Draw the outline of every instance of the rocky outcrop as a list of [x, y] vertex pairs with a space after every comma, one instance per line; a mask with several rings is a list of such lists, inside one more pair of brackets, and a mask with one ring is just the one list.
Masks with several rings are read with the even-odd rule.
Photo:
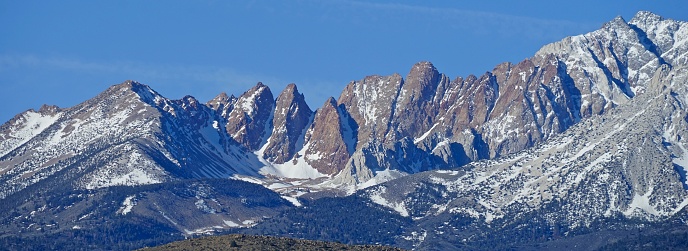
[[306, 103], [304, 95], [299, 92], [295, 84], [289, 84], [281, 93], [276, 100], [275, 110], [272, 122], [273, 127], [271, 135], [265, 146], [262, 157], [273, 163], [281, 164], [293, 158], [296, 153], [298, 147], [302, 147], [298, 143], [303, 141], [305, 130], [310, 122], [313, 112]]
[[392, 124], [396, 100], [400, 92], [404, 79], [398, 74], [394, 74], [390, 76], [369, 76], [359, 81], [353, 81], [347, 85], [340, 95], [338, 102], [350, 115], [356, 128], [357, 148], [374, 139], [380, 140], [383, 142], [393, 142], [396, 137], [396, 133], [393, 129]]
[[230, 96], [223, 92], [217, 96], [206, 103], [206, 106], [210, 107], [213, 110], [223, 118], [229, 117], [229, 113], [234, 109], [234, 106], [237, 101], [237, 99], [234, 95]]
[[234, 104], [234, 109], [226, 116], [227, 122], [226, 129], [233, 139], [252, 151], [258, 150], [265, 142], [271, 131], [271, 126], [275, 103], [273, 96], [269, 88], [261, 83], [258, 84], [241, 95]]
[[338, 173], [348, 160], [353, 150], [352, 130], [349, 125], [349, 121], [348, 117], [338, 106], [334, 98], [330, 97], [316, 113], [312, 124], [305, 137], [305, 161], [321, 173], [330, 175]]

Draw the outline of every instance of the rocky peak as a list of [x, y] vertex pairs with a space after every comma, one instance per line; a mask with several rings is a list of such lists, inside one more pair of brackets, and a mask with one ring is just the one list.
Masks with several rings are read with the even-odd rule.
[[125, 80], [125, 81], [115, 86], [118, 86], [123, 87], [131, 89], [135, 88], [139, 88], [145, 86], [139, 82], [134, 80]]
[[252, 116], [259, 112], [261, 108], [267, 105], [273, 104], [274, 102], [273, 94], [268, 86], [262, 84], [262, 82], [258, 82], [256, 85], [241, 95], [238, 99], [236, 104], [236, 108], [241, 112], [247, 113], [247, 115]]
[[259, 82], [257, 85], [244, 93], [239, 97], [234, 105], [234, 109], [226, 117], [228, 121], [226, 127], [228, 133], [238, 142], [245, 146], [249, 149], [254, 151], [259, 149], [270, 132], [269, 127], [272, 122], [271, 118], [274, 110], [275, 102], [272, 93], [268, 87]]
[[637, 24], [641, 23], [648, 24], [655, 24], [664, 20], [664, 18], [652, 12], [648, 11], [640, 11], [631, 19], [630, 23]]
[[278, 97], [278, 101], [279, 100], [281, 96], [284, 99], [293, 99], [293, 97], [298, 96], [302, 96], [303, 98], [303, 95], [299, 93], [297, 86], [293, 83], [289, 83], [285, 88], [280, 94]]
[[407, 92], [406, 96], [410, 98], [409, 102], [427, 99], [428, 95], [432, 95], [440, 79], [440, 74], [433, 64], [429, 62], [424, 61], [415, 64], [412, 68], [407, 76], [406, 81], [402, 89], [402, 93]]
[[196, 107], [198, 107], [199, 103], [199, 101], [194, 97], [190, 95], [185, 95], [181, 100], [184, 105], [185, 103], [185, 106]]
[[300, 109], [304, 109], [305, 113], [313, 113], [306, 102], [303, 94], [299, 92], [297, 87], [295, 84], [291, 83], [282, 91], [276, 100], [276, 110], [281, 114], [288, 114], [295, 115]]
[[434, 122], [434, 118], [437, 112], [438, 106], [433, 103], [439, 87], [446, 86], [450, 82], [448, 77], [439, 73], [432, 63], [428, 62], [419, 62], [413, 66], [406, 79], [403, 85], [396, 101], [395, 118], [396, 131], [403, 137], [410, 136], [417, 137], [424, 133], [431, 127]]
[[685, 28], [688, 24], [684, 21], [680, 21], [669, 19], [665, 19], [651, 12], [639, 12], [629, 23], [637, 32], [640, 40], [645, 48], [654, 53], [659, 59], [661, 64], [670, 64], [668, 65], [684, 64], [688, 61], [687, 56], [688, 48], [682, 46], [688, 39], [688, 29]]
[[390, 126], [394, 116], [395, 108], [395, 104], [405, 80], [400, 75], [396, 73], [390, 76], [380, 76], [378, 75], [368, 76], [361, 80], [350, 82], [342, 92], [339, 98], [339, 104], [343, 106], [358, 127], [357, 135], [360, 145], [373, 138], [389, 140], [394, 140], [394, 135], [387, 135], [395, 133]]
[[301, 139], [305, 129], [308, 125], [313, 112], [309, 107], [305, 101], [304, 95], [299, 92], [297, 87], [294, 83], [290, 84], [281, 92], [276, 101], [274, 114], [272, 122], [273, 126], [272, 134], [263, 153], [263, 158], [275, 163], [280, 164], [286, 162], [294, 156], [298, 147], [296, 144]]
[[[112, 86], [107, 90], [99, 95], [104, 99], [116, 98], [121, 100], [121, 102], [132, 102], [136, 99], [142, 101], [151, 105], [155, 106], [162, 96], [155, 91], [147, 85], [131, 80], [126, 80], [125, 82]], [[133, 94], [138, 97], [130, 96]], [[109, 95], [111, 97], [106, 97]]]
[[208, 108], [209, 107], [205, 106], [198, 101], [195, 97], [188, 95], [183, 97], [183, 98], [179, 100], [175, 100], [174, 102], [184, 110], [188, 112], [193, 116], [197, 114], [196, 113]]
[[50, 105], [44, 104], [39, 108], [38, 113], [39, 113], [47, 115], [53, 115], [57, 113], [61, 110], [58, 106], [54, 105]]
[[225, 92], [222, 92], [212, 99], [207, 102], [206, 103], [207, 106], [214, 110], [218, 110], [225, 105], [226, 105], [230, 98]]
[[233, 109], [237, 99], [234, 95], [228, 96], [224, 91], [214, 98], [207, 102], [206, 105], [218, 113], [222, 117], [226, 118]]
[[624, 28], [628, 27], [628, 24], [625, 19], [621, 16], [618, 16], [606, 23], [600, 28], [605, 29], [611, 29], [620, 28], [620, 27]]
[[142, 91], [147, 91], [151, 88], [149, 86], [142, 84], [139, 82], [132, 80], [127, 80], [121, 84], [115, 85], [116, 87], [125, 88], [137, 93], [141, 92]]
[[333, 97], [329, 97], [325, 102], [321, 108], [317, 111], [320, 112], [320, 110], [321, 110], [329, 112], [336, 110], [338, 105], [336, 99]]
[[348, 117], [338, 106], [336, 100], [331, 96], [316, 113], [312, 124], [306, 136], [306, 144], [305, 159], [310, 165], [321, 173], [330, 175], [335, 174], [343, 169], [351, 155], [350, 148], [346, 142], [353, 140], [345, 138], [348, 122], [345, 118]]
[[435, 67], [431, 62], [427, 61], [422, 61], [415, 63], [412, 67], [408, 75], [410, 79], [412, 77], [417, 78], [423, 76], [430, 77], [437, 76], [439, 73]]

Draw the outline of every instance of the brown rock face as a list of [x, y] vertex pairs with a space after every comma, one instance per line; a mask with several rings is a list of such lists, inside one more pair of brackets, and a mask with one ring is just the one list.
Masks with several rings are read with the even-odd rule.
[[252, 151], [258, 150], [263, 145], [264, 141], [269, 135], [275, 103], [272, 93], [268, 87], [259, 82], [257, 85], [241, 95], [236, 102], [233, 108], [226, 118], [227, 122], [226, 129], [232, 138]]
[[291, 159], [295, 155], [297, 147], [301, 147], [296, 145], [303, 135], [304, 131], [309, 123], [313, 112], [306, 103], [303, 94], [300, 94], [295, 84], [289, 84], [278, 97], [276, 101], [274, 115], [272, 122], [273, 126], [272, 134], [263, 153], [263, 158], [275, 163], [281, 164]]
[[202, 127], [211, 126], [207, 124], [211, 121], [211, 113], [205, 112], [208, 109], [196, 99], [193, 97], [188, 95], [179, 100], [173, 100], [169, 102], [172, 103], [185, 111], [186, 112], [177, 114], [177, 116], [183, 116], [183, 119], [190, 122], [188, 125], [194, 129], [198, 129]]
[[[531, 60], [525, 60], [509, 69], [510, 75], [505, 77], [505, 82], [500, 85], [499, 98], [494, 105], [487, 122], [483, 127], [486, 137], [486, 141], [490, 147], [490, 156], [494, 157], [514, 151], [514, 149], [523, 149], [542, 139], [542, 121], [537, 121], [538, 116], [544, 118], [546, 114], [540, 114], [547, 111], [543, 106], [549, 101], [546, 96], [542, 97], [539, 92], [543, 80], [542, 78], [551, 73], [543, 70], [535, 66]], [[495, 75], [504, 75], [504, 72], [496, 72]], [[556, 68], [553, 73], [556, 74]]]
[[[588, 107], [594, 107], [587, 113], [580, 112], [584, 106], [579, 86], [568, 73], [566, 64], [550, 54], [527, 59], [517, 64], [506, 63], [498, 65], [493, 72], [488, 72], [479, 77], [471, 75], [465, 79], [459, 78], [450, 82], [446, 76], [439, 73], [429, 62], [422, 62], [413, 66], [405, 81], [394, 75], [386, 77], [373, 76], [348, 85], [339, 100], [351, 114], [358, 130], [357, 151], [363, 151], [354, 155], [355, 160], [349, 162], [349, 170], [360, 169], [363, 164], [374, 170], [390, 168], [413, 172], [429, 169], [461, 165], [473, 160], [496, 157], [522, 150], [545, 140], [554, 134], [564, 131], [583, 117], [603, 112], [610, 101], [606, 100], [595, 101], [595, 95], [589, 95], [592, 99], [587, 102]], [[383, 92], [373, 92], [369, 90], [386, 90]], [[396, 156], [379, 158], [391, 154]]]
[[336, 174], [343, 168], [351, 155], [350, 148], [347, 144], [346, 140], [352, 139], [345, 139], [343, 135], [352, 134], [347, 132], [351, 128], [348, 128], [347, 116], [339, 109], [334, 98], [329, 98], [321, 108], [316, 111], [314, 120], [306, 136], [306, 144], [305, 159], [312, 167], [325, 174]]
[[357, 148], [373, 139], [377, 139], [384, 142], [393, 142], [396, 136], [391, 123], [394, 116], [394, 104], [399, 94], [403, 82], [403, 78], [397, 74], [385, 77], [381, 76], [369, 76], [359, 81], [354, 81], [347, 85], [340, 95], [339, 103], [349, 114], [357, 128], [356, 138], [358, 139]]
[[432, 127], [438, 108], [435, 102], [437, 88], [444, 89], [450, 80], [444, 75], [439, 73], [435, 67], [429, 62], [421, 62], [414, 65], [409, 73], [397, 99], [395, 105], [395, 117], [393, 121], [394, 126], [400, 137], [418, 137]]

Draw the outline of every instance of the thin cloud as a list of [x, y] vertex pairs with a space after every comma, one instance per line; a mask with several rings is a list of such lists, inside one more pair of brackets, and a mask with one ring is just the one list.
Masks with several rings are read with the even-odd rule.
[[422, 6], [394, 3], [378, 3], [357, 1], [341, 0], [327, 2], [351, 8], [384, 11], [398, 16], [400, 12], [406, 15], [418, 15], [423, 18], [433, 18], [442, 21], [444, 25], [451, 27], [469, 30], [477, 34], [496, 34], [502, 36], [523, 36], [538, 39], [546, 38], [551, 39], [560, 39], [562, 31], [575, 32], [583, 32], [597, 24], [576, 22], [565, 20], [557, 20], [536, 18], [490, 12], [458, 9], [454, 8], [443, 8]]
[[223, 91], [239, 95], [253, 86], [258, 82], [262, 82], [270, 86], [274, 95], [278, 95], [287, 84], [294, 82], [299, 86], [299, 90], [303, 93], [312, 109], [319, 107], [327, 97], [338, 94], [345, 83], [338, 85], [331, 81], [311, 79], [294, 79], [290, 81], [286, 81], [274, 77], [239, 73], [233, 69], [226, 67], [191, 65], [156, 65], [137, 62], [94, 62], [71, 58], [43, 57], [32, 55], [0, 55], [0, 72], [27, 67], [53, 69], [71, 71], [83, 74], [112, 74], [121, 75], [128, 79], [136, 80], [150, 85], [157, 90], [174, 90], [178, 95], [194, 94], [199, 95], [198, 98], [207, 99]]
[[234, 82], [238, 83], [249, 82], [253, 82], [258, 79], [263, 79], [261, 81], [278, 81], [274, 77], [240, 74], [233, 69], [220, 67], [192, 65], [156, 65], [137, 62], [127, 62], [123, 61], [113, 62], [93, 62], [71, 58], [39, 57], [32, 55], [22, 55], [18, 56], [0, 55], [0, 69], [4, 68], [28, 66], [33, 67], [48, 67], [74, 71], [108, 73], [117, 73], [134, 77], [139, 77], [164, 80], [168, 79], [187, 80], [202, 82]]
[[17, 68], [29, 67], [71, 71], [80, 74], [91, 74], [114, 75], [122, 76], [121, 82], [127, 79], [140, 81], [161, 89], [168, 89], [174, 92], [189, 92], [200, 93], [205, 98], [209, 98], [207, 92], [218, 93], [224, 91], [231, 93], [240, 94], [247, 90], [258, 82], [262, 82], [271, 85], [287, 85], [282, 81], [274, 77], [239, 73], [235, 70], [227, 67], [192, 65], [159, 65], [136, 62], [119, 61], [115, 62], [95, 62], [71, 58], [47, 57], [41, 57], [33, 55], [0, 55], [0, 72]]

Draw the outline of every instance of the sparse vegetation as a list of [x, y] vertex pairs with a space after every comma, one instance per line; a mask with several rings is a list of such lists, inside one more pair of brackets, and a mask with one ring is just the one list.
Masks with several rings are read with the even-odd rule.
[[277, 251], [290, 250], [300, 250], [304, 251], [313, 250], [342, 250], [365, 251], [393, 251], [402, 249], [392, 247], [373, 245], [347, 245], [342, 243], [296, 239], [281, 237], [255, 236], [239, 234], [233, 234], [221, 236], [205, 237], [179, 241], [156, 247], [139, 249], [139, 251], [150, 251], [203, 250], [255, 250], [268, 251], [273, 250]]

